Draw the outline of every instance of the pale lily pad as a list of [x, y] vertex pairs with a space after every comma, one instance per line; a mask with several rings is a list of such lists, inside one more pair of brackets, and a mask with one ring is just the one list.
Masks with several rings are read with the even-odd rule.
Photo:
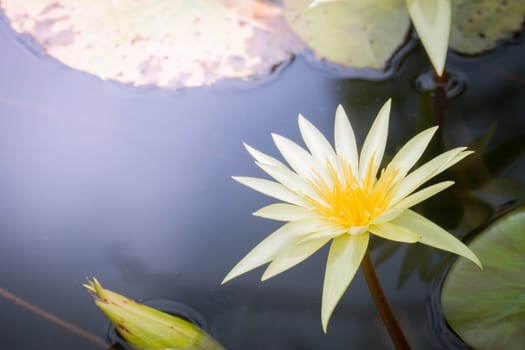
[[284, 15], [290, 26], [312, 49], [319, 58], [325, 58], [331, 61], [342, 65], [361, 68], [365, 67], [383, 69], [391, 57], [403, 43], [410, 26], [409, 17], [404, 0], [364, 0], [327, 2], [309, 9], [312, 0], [284, 0]]
[[503, 1], [489, 0], [452, 0], [452, 22], [450, 42], [450, 48], [461, 53], [468, 54], [475, 54], [495, 48], [498, 41], [512, 37], [514, 32], [520, 31], [525, 20], [525, 1], [521, 0], [507, 0]]
[[[350, 0], [285, 0], [285, 15], [291, 26], [318, 56], [347, 66], [362, 67], [383, 68], [388, 60], [403, 41], [408, 20], [404, 12], [408, 12], [434, 67], [439, 75], [443, 70], [448, 48], [464, 54], [476, 54], [495, 48], [499, 41], [510, 38], [521, 29], [525, 20], [525, 2], [521, 0], [405, 0], [406, 5], [402, 6], [403, 1], [389, 0], [382, 1]], [[382, 45], [380, 51], [373, 44]], [[367, 29], [360, 33], [359, 28]]]
[[445, 317], [452, 329], [470, 346], [476, 349], [523, 349], [525, 342], [525, 207], [520, 207], [497, 221], [477, 236], [469, 245], [483, 263], [484, 269], [480, 270], [465, 259], [461, 258], [452, 266], [444, 282], [441, 297], [441, 303]]
[[74, 0], [0, 0], [0, 4], [15, 31], [29, 35], [50, 55], [73, 68], [91, 73], [103, 79], [110, 79], [135, 85], [154, 85], [172, 87], [179, 87], [207, 85], [224, 78], [244, 78], [269, 74], [278, 65], [290, 60], [294, 53], [302, 50], [303, 44], [289, 29], [282, 15], [282, 8], [275, 3], [252, 0], [237, 1], [229, 0], [159, 0], [155, 1], [131, 0], [96, 1]]

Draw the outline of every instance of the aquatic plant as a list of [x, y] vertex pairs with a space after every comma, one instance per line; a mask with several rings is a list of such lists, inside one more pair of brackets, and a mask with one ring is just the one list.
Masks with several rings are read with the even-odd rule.
[[276, 181], [250, 177], [234, 177], [235, 180], [255, 190], [284, 202], [268, 205], [253, 214], [265, 218], [287, 222], [260, 243], [239, 262], [226, 276], [223, 283], [264, 264], [270, 263], [262, 277], [262, 281], [274, 276], [301, 262], [326, 244], [331, 241], [324, 279], [321, 314], [322, 328], [326, 332], [329, 320], [337, 304], [361, 265], [375, 296], [381, 293], [367, 249], [371, 234], [393, 241], [409, 243], [421, 243], [466, 257], [481, 267], [481, 263], [474, 253], [455, 237], [409, 208], [453, 185], [453, 181], [444, 181], [419, 190], [421, 185], [472, 153], [464, 147], [458, 147], [441, 154], [414, 170], [410, 171], [421, 156], [438, 127], [433, 127], [419, 133], [404, 145], [385, 168], [379, 171], [387, 140], [391, 100], [388, 100], [380, 110], [366, 138], [359, 155], [352, 127], [342, 107], [337, 107], [334, 131], [335, 149], [315, 126], [300, 114], [298, 122], [302, 137], [308, 149], [306, 150], [287, 138], [274, 134], [273, 139], [280, 152], [290, 167], [278, 160], [247, 145], [247, 150], [256, 159], [256, 164]]
[[[451, 16], [451, 4], [450, 0], [436, 0], [432, 1], [426, 0], [406, 0], [406, 5], [411, 19], [419, 35], [425, 49], [439, 77], [443, 74], [450, 32]], [[342, 0], [314, 0], [307, 8], [311, 9], [323, 3], [336, 2]], [[393, 5], [391, 4], [385, 4], [384, 9]]]
[[525, 343], [525, 254], [525, 207], [521, 206], [495, 221], [472, 240], [469, 246], [484, 262], [484, 272], [472, 268], [464, 259], [458, 259], [452, 266], [445, 277], [441, 294], [441, 304], [443, 313], [450, 326], [466, 343], [476, 349], [521, 349]]
[[438, 76], [443, 76], [447, 52], [449, 48], [462, 54], [476, 54], [495, 48], [498, 42], [512, 37], [514, 32], [520, 32], [525, 15], [525, 7], [522, 0], [496, 1], [488, 0], [315, 0], [285, 0], [285, 15], [292, 28], [319, 56], [352, 67], [362, 67], [383, 68], [395, 52], [404, 43], [411, 21]]
[[271, 2], [252, 0], [235, 1], [215, 0], [101, 1], [92, 4], [82, 0], [30, 0], [24, 1], [2, 0], [0, 4], [15, 31], [31, 36], [47, 54], [75, 69], [93, 74], [103, 79], [109, 79], [138, 86], [153, 85], [172, 88], [191, 87], [209, 85], [224, 79], [247, 78], [254, 79], [261, 78], [272, 72], [276, 67], [289, 61], [293, 53], [302, 49], [303, 45], [287, 28], [280, 6]]
[[219, 350], [224, 348], [220, 345], [203, 330], [196, 325], [183, 318], [175, 316], [136, 302], [122, 295], [103, 288], [98, 280], [94, 278], [83, 286], [92, 293], [95, 303], [99, 308], [113, 324], [122, 338], [135, 348], [152, 350], [156, 349]]

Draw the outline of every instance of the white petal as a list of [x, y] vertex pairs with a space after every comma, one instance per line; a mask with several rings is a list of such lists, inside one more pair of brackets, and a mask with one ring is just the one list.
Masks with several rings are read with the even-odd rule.
[[324, 226], [320, 227], [318, 231], [313, 232], [313, 231], [299, 240], [298, 239], [298, 244], [302, 244], [323, 239], [331, 239], [336, 237], [342, 234], [346, 233], [347, 230], [341, 227], [334, 226], [330, 225], [328, 226], [325, 224]]
[[294, 229], [294, 224], [289, 223], [276, 230], [262, 241], [245, 256], [227, 275], [222, 282], [223, 284], [236, 277], [269, 262], [281, 251], [291, 245], [297, 238], [297, 236], [289, 234], [289, 231]]
[[301, 177], [287, 167], [277, 167], [272, 165], [261, 163], [257, 161], [254, 163], [258, 166], [269, 175], [282, 184], [291, 189], [295, 192], [295, 187], [303, 187], [298, 183], [302, 183], [306, 184], [302, 177]]
[[407, 6], [412, 21], [427, 53], [433, 65], [435, 70], [440, 77], [443, 74], [448, 47], [451, 23], [451, 0], [406, 0]]
[[319, 167], [316, 160], [304, 149], [292, 141], [286, 138], [276, 134], [272, 134], [275, 143], [277, 147], [285, 159], [293, 170], [298, 174], [306, 178], [311, 178], [313, 173], [312, 168], [316, 171]]
[[412, 192], [435, 175], [453, 165], [467, 155], [463, 155], [465, 147], [459, 147], [441, 154], [424, 164], [409, 174], [401, 181], [391, 202], [393, 205]]
[[329, 241], [328, 239], [321, 239], [302, 244], [296, 244], [292, 245], [286, 250], [275, 257], [265, 271], [261, 279], [263, 281], [272, 277], [298, 264], [313, 254]]
[[312, 187], [309, 183], [308, 183], [301, 177], [286, 167], [276, 167], [269, 165], [263, 164], [256, 162], [259, 167], [276, 180], [295, 193], [301, 197], [307, 196], [315, 200], [319, 203], [326, 204], [325, 202], [319, 195]]
[[286, 251], [292, 245], [296, 244], [302, 235], [306, 235], [311, 232], [314, 232], [320, 229], [322, 224], [319, 220], [305, 219], [287, 223], [268, 236], [247, 254], [228, 274], [225, 278], [222, 283], [224, 283], [244, 273], [269, 262], [284, 251]]
[[472, 261], [481, 268], [481, 264], [477, 256], [463, 243], [455, 237], [431, 221], [411, 210], [406, 210], [404, 213], [394, 220], [394, 223], [403, 226], [412, 231], [418, 233], [421, 237], [419, 241], [424, 244], [460, 255]]
[[407, 209], [427, 199], [448, 188], [454, 184], [454, 181], [445, 181], [430, 186], [423, 189], [419, 191], [414, 193], [398, 202], [395, 206], [395, 208], [402, 209]]
[[318, 161], [321, 165], [325, 165], [328, 160], [337, 170], [338, 166], [334, 150], [330, 144], [324, 136], [314, 125], [301, 115], [300, 114], [298, 119], [300, 131], [304, 141], [311, 153]]
[[301, 206], [308, 206], [307, 202], [299, 196], [291, 191], [281, 184], [268, 180], [264, 179], [248, 177], [231, 177], [235, 180], [244, 185], [269, 196], [283, 201]]
[[371, 128], [366, 138], [360, 154], [359, 163], [359, 173], [361, 179], [365, 177], [371, 162], [373, 162], [373, 171], [378, 169], [383, 157], [387, 140], [388, 132], [389, 116], [391, 105], [391, 99], [389, 99], [382, 107], [373, 123]]
[[308, 218], [313, 218], [317, 216], [316, 213], [302, 207], [297, 206], [283, 203], [277, 203], [262, 208], [255, 212], [254, 215], [270, 219], [282, 221], [294, 221], [303, 219]]
[[384, 212], [378, 216], [374, 218], [371, 222], [371, 224], [376, 225], [391, 221], [392, 220], [398, 216], [403, 212], [403, 209], [399, 208], [396, 205], [396, 207], [388, 209]]
[[336, 112], [334, 132], [335, 148], [338, 155], [342, 156], [351, 168], [353, 175], [357, 177], [358, 171], [358, 155], [356, 142], [354, 133], [347, 116], [342, 106], [338, 105]]
[[387, 222], [379, 225], [370, 225], [369, 231], [378, 236], [382, 238], [387, 239], [393, 241], [409, 243], [414, 243], [420, 240], [421, 236], [407, 228], [396, 224]]
[[290, 222], [291, 227], [288, 234], [303, 237], [315, 232], [326, 229], [326, 223], [316, 217], [309, 217], [299, 220]]
[[282, 167], [287, 168], [285, 164], [278, 160], [260, 151], [259, 151], [245, 143], [244, 145], [247, 150], [252, 156], [256, 161], [262, 164], [270, 165], [276, 167]]
[[352, 226], [348, 231], [349, 234], [352, 235], [361, 235], [368, 231], [368, 229], [369, 225], [365, 225], [363, 226]]
[[342, 235], [334, 239], [331, 245], [327, 262], [323, 287], [322, 304], [321, 317], [323, 330], [326, 333], [329, 320], [337, 304], [352, 280], [356, 272], [360, 265], [367, 248], [369, 238], [369, 234], [357, 235], [359, 236], [346, 235]]
[[389, 167], [399, 170], [398, 176], [404, 177], [419, 159], [425, 150], [438, 127], [436, 126], [422, 131], [406, 143], [396, 154], [389, 164]]
[[442, 165], [436, 172], [433, 176], [434, 176], [442, 172], [456, 164], [463, 159], [468, 156], [474, 153], [474, 151], [468, 150], [460, 153], [447, 163]]

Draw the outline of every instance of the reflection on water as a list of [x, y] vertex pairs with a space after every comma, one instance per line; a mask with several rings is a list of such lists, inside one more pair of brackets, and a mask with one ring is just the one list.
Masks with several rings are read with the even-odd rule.
[[[388, 97], [393, 97], [389, 154], [426, 124], [443, 123], [442, 134], [436, 147], [449, 148], [478, 140], [484, 150], [478, 162], [487, 167], [490, 180], [473, 189], [464, 186], [480, 172], [476, 170], [446, 194], [447, 202], [431, 201], [422, 209], [432, 219], [461, 235], [487, 220], [501, 202], [522, 199], [525, 169], [521, 146], [525, 128], [524, 45], [509, 46], [483, 58], [451, 58], [449, 65], [467, 75], [467, 90], [438, 110], [432, 106], [437, 97], [419, 94], [413, 89], [413, 79], [429, 68], [424, 52], [419, 47], [410, 54], [396, 76], [382, 83], [342, 79], [329, 72], [314, 70], [299, 58], [273, 81], [254, 89], [195, 89], [171, 93], [160, 90], [136, 91], [99, 80], [32, 55], [15, 38], [4, 22], [0, 22], [0, 76], [0, 267], [2, 286], [23, 298], [95, 334], [105, 336], [106, 322], [81, 287], [90, 275], [112, 281], [112, 287], [135, 299], [171, 299], [197, 308], [209, 322], [211, 334], [229, 349], [347, 349], [350, 343], [356, 348], [387, 348], [390, 343], [359, 273], [334, 313], [327, 336], [322, 333], [319, 316], [325, 249], [284, 275], [262, 283], [256, 271], [223, 286], [218, 285], [230, 268], [269, 232], [278, 225], [249, 215], [269, 201], [234, 183], [230, 175], [259, 175], [241, 145], [245, 140], [258, 149], [274, 154], [269, 135], [272, 131], [300, 140], [296, 124], [297, 113], [302, 113], [329, 135], [336, 104], [342, 103], [352, 121], [360, 145], [377, 109]], [[431, 251], [429, 267], [404, 244], [385, 254], [380, 246], [374, 253], [376, 257], [389, 256], [377, 270], [386, 292], [413, 348], [439, 348], [439, 341], [428, 327], [427, 307], [430, 282], [443, 256]], [[1, 346], [10, 349], [92, 349], [91, 344], [0, 298]], [[491, 136], [482, 136], [492, 127]]]
[[419, 75], [414, 83], [415, 88], [422, 94], [426, 94], [431, 93], [435, 94], [439, 93], [439, 90], [444, 90], [446, 98], [450, 99], [459, 96], [466, 88], [467, 83], [465, 75], [459, 71], [447, 70], [444, 74], [443, 82], [436, 81], [434, 71], [430, 70]]

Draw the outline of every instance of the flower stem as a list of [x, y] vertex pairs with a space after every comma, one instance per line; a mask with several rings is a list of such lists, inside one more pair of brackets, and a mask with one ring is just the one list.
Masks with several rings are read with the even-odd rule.
[[361, 264], [367, 284], [377, 309], [397, 350], [404, 349], [411, 349], [385, 297], [375, 271], [375, 269], [368, 251], [367, 250]]
[[446, 85], [448, 80], [448, 75], [446, 71], [446, 69], [441, 76], [438, 75], [435, 69], [432, 69], [434, 82], [438, 85], [440, 85], [444, 88], [446, 89]]

